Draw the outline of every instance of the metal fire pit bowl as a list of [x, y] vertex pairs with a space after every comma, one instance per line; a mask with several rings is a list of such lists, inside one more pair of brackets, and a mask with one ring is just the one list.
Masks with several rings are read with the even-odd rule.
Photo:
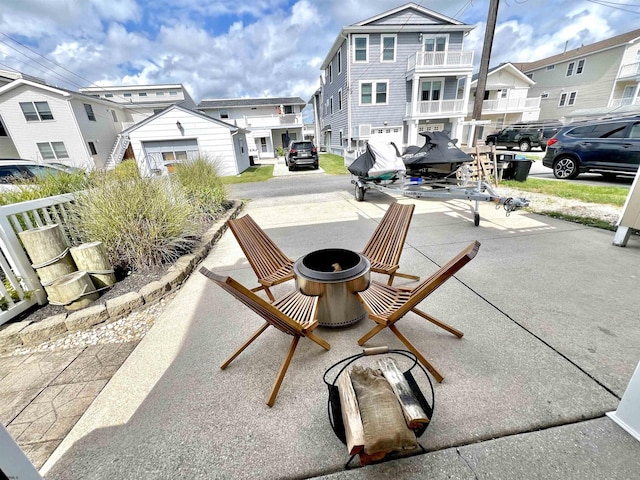
[[330, 327], [345, 326], [353, 324], [365, 317], [366, 313], [355, 294], [368, 288], [370, 279], [370, 263], [368, 259], [358, 253], [349, 250], [332, 248], [314, 251], [298, 259], [293, 266], [297, 288], [304, 294], [319, 296], [318, 319], [319, 325]]

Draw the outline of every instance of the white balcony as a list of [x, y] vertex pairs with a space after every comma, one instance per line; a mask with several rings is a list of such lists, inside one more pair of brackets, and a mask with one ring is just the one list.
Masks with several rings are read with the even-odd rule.
[[275, 114], [271, 115], [253, 116], [247, 116], [242, 119], [238, 119], [238, 125], [240, 126], [243, 120], [247, 128], [256, 128], [288, 126], [298, 125], [303, 126], [302, 114], [297, 113], [295, 114], [289, 114], [279, 115]]
[[436, 101], [420, 101], [415, 104], [415, 110], [412, 110], [413, 107], [412, 103], [406, 103], [406, 117], [423, 117], [449, 115], [464, 115], [467, 113], [464, 100], [438, 100]]
[[[534, 110], [540, 108], [540, 97], [533, 98], [523, 98], [505, 99], [484, 100], [482, 104], [482, 113], [514, 113]], [[468, 107], [468, 111], [473, 111], [474, 104], [471, 102]]]
[[622, 66], [618, 79], [629, 78], [640, 77], [640, 61], [635, 63], [627, 64]]
[[632, 98], [634, 97], [624, 97], [622, 98], [616, 98], [611, 100], [608, 106], [611, 107], [615, 108], [623, 106], [640, 105], [640, 97]]
[[409, 57], [407, 70], [418, 73], [435, 69], [444, 69], [454, 67], [458, 67], [473, 68], [473, 61], [474, 51], [463, 51], [423, 52], [419, 52]]

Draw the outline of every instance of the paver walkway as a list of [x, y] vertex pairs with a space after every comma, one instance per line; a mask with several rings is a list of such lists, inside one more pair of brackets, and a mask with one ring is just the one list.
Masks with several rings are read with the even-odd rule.
[[0, 357], [0, 420], [36, 468], [40, 468], [64, 438], [133, 350], [137, 343], [109, 344], [49, 352], [40, 352], [27, 355]]

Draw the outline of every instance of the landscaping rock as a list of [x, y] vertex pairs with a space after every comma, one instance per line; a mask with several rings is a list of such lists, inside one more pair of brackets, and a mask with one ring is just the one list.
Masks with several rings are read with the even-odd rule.
[[33, 345], [37, 345], [44, 342], [61, 335], [67, 332], [67, 327], [65, 323], [67, 315], [65, 314], [60, 314], [45, 319], [36, 323], [33, 323], [25, 328], [19, 333], [23, 344], [28, 346]]
[[87, 328], [105, 321], [110, 317], [105, 304], [99, 304], [101, 305], [96, 305], [71, 313], [67, 318], [65, 322], [68, 330], [71, 332]]
[[145, 304], [153, 303], [155, 301], [163, 297], [170, 290], [170, 286], [169, 282], [163, 281], [153, 281], [140, 289], [138, 293], [142, 296]]
[[14, 323], [10, 323], [0, 328], [0, 351], [16, 347], [22, 345], [23, 343], [20, 332], [33, 323], [31, 320], [25, 320], [23, 321]]
[[161, 281], [164, 281], [168, 283], [172, 289], [178, 287], [183, 281], [187, 277], [186, 273], [182, 270], [175, 270], [169, 272], [163, 276]]

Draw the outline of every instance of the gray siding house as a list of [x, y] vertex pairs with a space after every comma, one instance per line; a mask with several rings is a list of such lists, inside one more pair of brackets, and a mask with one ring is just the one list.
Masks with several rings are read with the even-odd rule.
[[464, 38], [474, 27], [415, 4], [410, 3], [341, 29], [323, 63], [320, 89], [312, 100], [319, 123], [316, 143], [328, 151], [343, 155], [363, 147], [365, 142], [373, 138], [393, 141], [400, 148], [409, 145], [421, 145], [425, 142], [418, 134], [425, 131], [446, 131], [453, 137], [461, 137], [464, 118], [467, 114], [473, 64], [473, 51], [464, 49]]
[[540, 119], [558, 119], [566, 121], [609, 115], [640, 114], [640, 28], [602, 41], [587, 45], [533, 62], [514, 64], [536, 83], [529, 91], [529, 97], [540, 97]]

